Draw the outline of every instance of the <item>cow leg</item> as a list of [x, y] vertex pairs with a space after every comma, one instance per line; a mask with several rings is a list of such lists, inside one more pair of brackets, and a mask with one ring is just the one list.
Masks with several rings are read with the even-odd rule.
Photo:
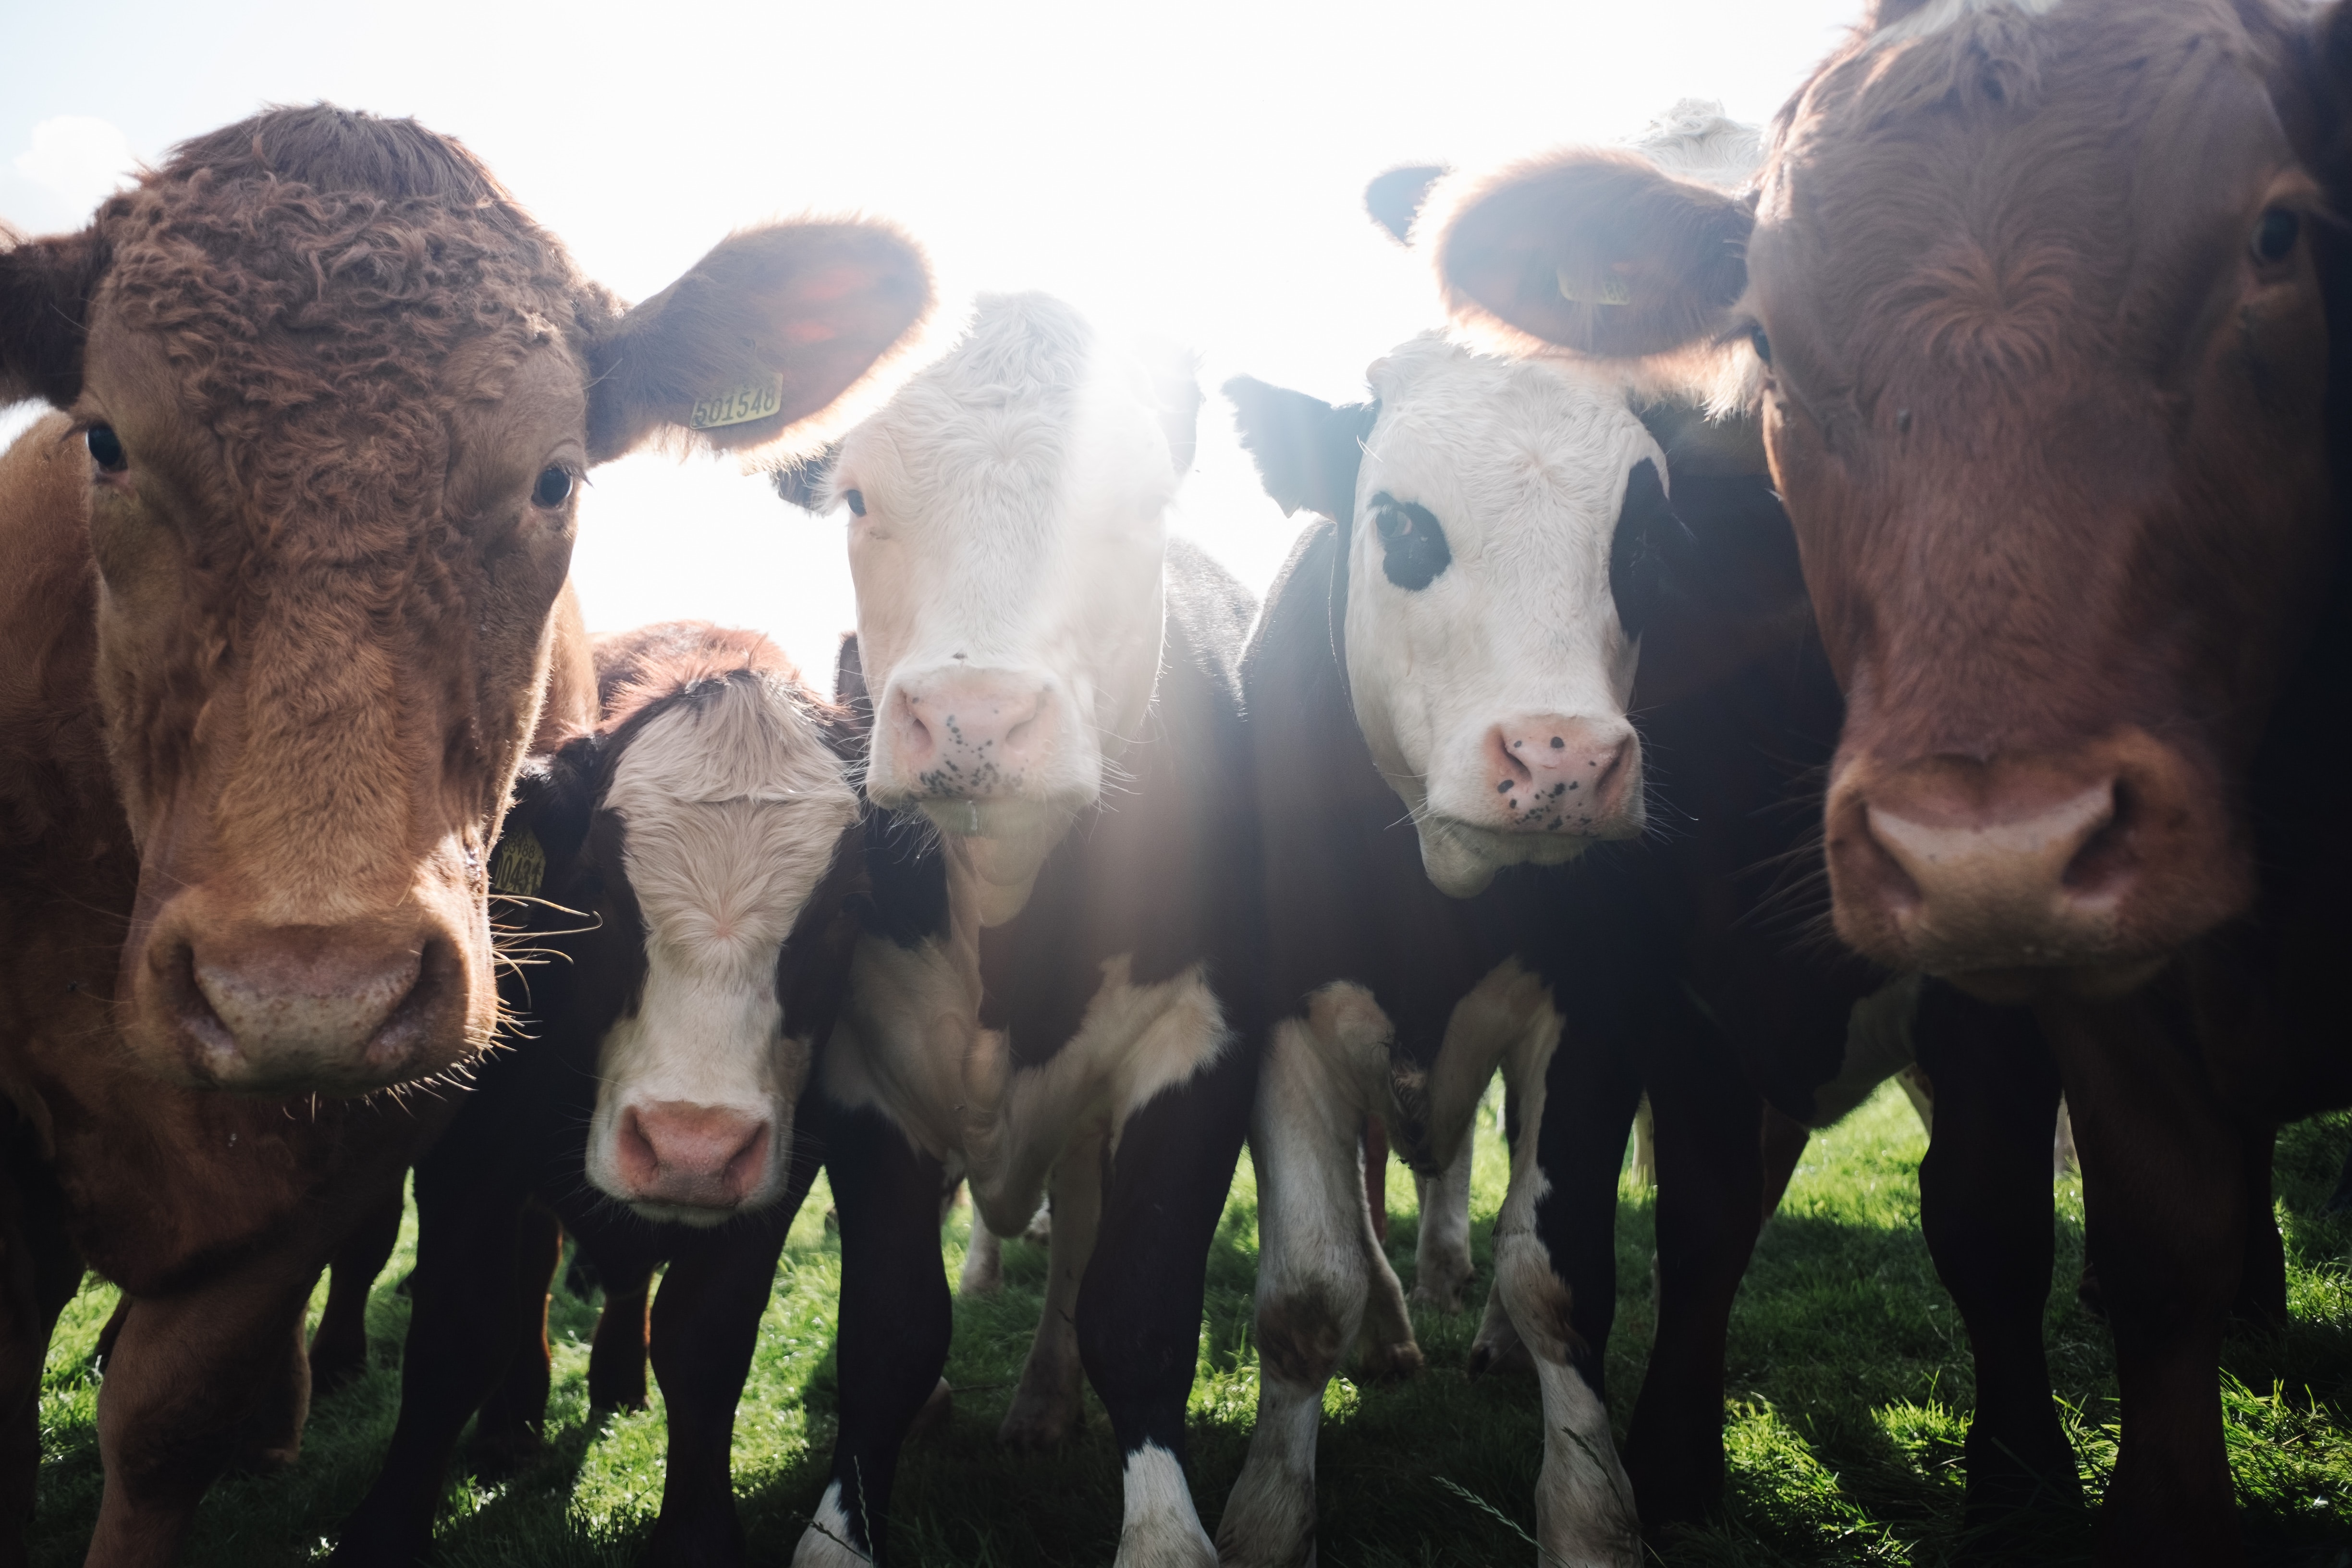
[[404, 1194], [397, 1191], [360, 1222], [330, 1263], [330, 1293], [309, 1348], [310, 1376], [314, 1395], [332, 1393], [359, 1379], [367, 1368], [366, 1308], [374, 1284], [396, 1246], [404, 1207]]
[[996, 1294], [1003, 1289], [1002, 1240], [989, 1228], [980, 1205], [974, 1201], [965, 1257], [959, 1276], [957, 1296], [965, 1297]]
[[702, 1233], [680, 1247], [667, 1271], [651, 1315], [651, 1360], [665, 1398], [668, 1444], [662, 1507], [641, 1562], [652, 1568], [718, 1568], [747, 1561], [747, 1546], [730, 1481], [733, 1424], [788, 1233], [822, 1163], [821, 1105], [811, 1093], [800, 1102], [785, 1188], [774, 1205], [720, 1231]]
[[0, 1568], [20, 1568], [29, 1561], [24, 1531], [34, 1514], [40, 1451], [39, 1398], [45, 1358], [57, 1317], [80, 1286], [83, 1262], [63, 1229], [62, 1207], [50, 1179], [27, 1159], [9, 1161], [24, 1169], [0, 1176]]
[[1368, 1114], [1364, 1119], [1362, 1141], [1362, 1161], [1367, 1201], [1373, 1236], [1384, 1249], [1388, 1238], [1389, 1222], [1386, 1195], [1386, 1173], [1391, 1149], [1385, 1122], [1378, 1114]]
[[653, 1270], [650, 1264], [625, 1270], [604, 1268], [604, 1300], [592, 1343], [588, 1373], [588, 1388], [592, 1411], [642, 1410], [649, 1405], [646, 1371]]
[[1633, 1492], [1615, 1448], [1602, 1384], [1602, 1362], [1615, 1304], [1614, 1207], [1622, 1156], [1641, 1086], [1620, 1055], [1561, 1037], [1554, 1049], [1522, 1044], [1505, 1058], [1519, 1116], [1511, 1180], [1495, 1231], [1496, 1281], [1516, 1333], [1534, 1360], [1541, 1394], [1546, 1439], [1536, 1501], [1539, 1561], [1548, 1568], [1639, 1568], [1642, 1549]]
[[1094, 1248], [1101, 1215], [1107, 1129], [1097, 1128], [1074, 1139], [1055, 1170], [1051, 1184], [1050, 1272], [1043, 1313], [1013, 1399], [999, 1431], [1000, 1442], [1013, 1448], [1034, 1450], [1056, 1447], [1082, 1422], [1082, 1377], [1076, 1324], [1076, 1304], [1087, 1267]]
[[1275, 1026], [1261, 1068], [1249, 1136], [1258, 1191], [1260, 1249], [1255, 1286], [1255, 1338], [1260, 1363], [1260, 1394], [1248, 1454], [1220, 1522], [1217, 1542], [1222, 1562], [1243, 1568], [1285, 1568], [1314, 1559], [1316, 1444], [1324, 1390], [1366, 1316], [1370, 1258], [1378, 1253], [1359, 1161], [1361, 1110], [1349, 1088], [1332, 1072], [1307, 1021], [1289, 1018]]
[[99, 1438], [106, 1478], [99, 1517], [86, 1562], [107, 1568], [135, 1568], [174, 1562], [205, 1490], [236, 1460], [257, 1456], [266, 1462], [292, 1462], [310, 1392], [303, 1336], [307, 1302], [324, 1258], [281, 1254], [257, 1258], [204, 1287], [171, 1296], [136, 1298], [124, 1320], [98, 1405]]
[[563, 1236], [555, 1213], [535, 1202], [527, 1204], [517, 1220], [512, 1295], [509, 1319], [510, 1344], [505, 1373], [481, 1405], [468, 1455], [478, 1477], [497, 1479], [512, 1474], [534, 1459], [541, 1450], [551, 1382], [551, 1351], [547, 1328], [551, 1285], [562, 1258]]
[[1810, 1140], [1810, 1129], [1767, 1102], [1763, 1105], [1759, 1142], [1763, 1177], [1761, 1218], [1768, 1221], [1780, 1206]]
[[463, 1145], [446, 1143], [417, 1166], [418, 1249], [411, 1281], [411, 1318], [403, 1355], [399, 1415], [387, 1452], [373, 1487], [342, 1527], [332, 1562], [346, 1568], [404, 1568], [427, 1554], [447, 1468], [465, 1425], [492, 1391], [514, 1350], [513, 1313], [521, 1242], [544, 1222], [525, 1217], [526, 1198], [518, 1187], [488, 1180]]
[[1415, 1175], [1420, 1212], [1412, 1305], [1450, 1313], [1462, 1310], [1465, 1291], [1475, 1273], [1470, 1248], [1469, 1211], [1475, 1137], [1466, 1137], [1455, 1159], [1434, 1177]]
[[2225, 1447], [2217, 1371], [2222, 1337], [2243, 1273], [2252, 1203], [2245, 1188], [2259, 1161], [2248, 1144], [2267, 1133], [2233, 1123], [2216, 1104], [2179, 1008], [2144, 993], [2117, 1003], [2053, 1002], [2037, 1009], [2059, 1061], [2084, 1171], [2087, 1241], [2100, 1277], [2115, 1338], [2124, 1425], [2116, 1465], [2104, 1500], [2094, 1561], [2103, 1568], [2227, 1567], [2245, 1563]]
[[[1764, 1214], [1763, 1105], [1712, 1025], [1679, 1005], [1664, 1026], [1680, 1038], [1646, 1040], [1658, 1175], [1656, 1207], [1657, 1323], [1653, 1351], [1629, 1433], [1625, 1460], [1645, 1526], [1695, 1521], [1719, 1502], [1724, 1484], [1723, 1425], [1726, 1346], [1732, 1304], [1749, 1261]], [[1607, 1146], [1622, 1145], [1622, 1131]]]
[[887, 1514], [898, 1452], [914, 1418], [933, 1395], [946, 1361], [952, 1329], [951, 1304], [938, 1246], [938, 1198], [946, 1174], [940, 1163], [914, 1150], [895, 1123], [875, 1110], [835, 1108], [828, 1138], [828, 1168], [840, 1224], [842, 1284], [837, 1321], [840, 1414], [830, 1481], [792, 1560], [796, 1568], [844, 1568], [887, 1562]]
[[1981, 1531], [2021, 1508], [2078, 1505], [2075, 1459], [2057, 1419], [2047, 1366], [2042, 1321], [2053, 1274], [2054, 1213], [2049, 1166], [2060, 1088], [2056, 1068], [2030, 1013], [1988, 1006], [1942, 984], [1929, 984], [1921, 992], [1916, 1027], [1920, 1066], [1933, 1088], [1935, 1117], [1919, 1177], [1923, 1230], [1940, 1278], [1961, 1312], [1976, 1363], [1977, 1405], [1966, 1441], [1969, 1525]]
[[2242, 1190], [2246, 1207], [2244, 1263], [2231, 1316], [2235, 1325], [2259, 1331], [2286, 1328], [2290, 1321], [2284, 1247], [2273, 1206], [2275, 1129], [2264, 1129], [2245, 1140], [2246, 1173]]
[[[1221, 1053], [1208, 1041], [1184, 1054], [1213, 1064], [1129, 1113], [1118, 1132], [1100, 1231], [1078, 1300], [1077, 1329], [1082, 1362], [1106, 1408], [1123, 1458], [1124, 1517], [1115, 1568], [1211, 1568], [1218, 1555], [1199, 1518], [1186, 1472], [1186, 1408], [1199, 1353], [1207, 1260], [1250, 1119], [1256, 1053], [1229, 1039]], [[1349, 1127], [1342, 1169], [1360, 1223], [1369, 1231], [1353, 1125]]]

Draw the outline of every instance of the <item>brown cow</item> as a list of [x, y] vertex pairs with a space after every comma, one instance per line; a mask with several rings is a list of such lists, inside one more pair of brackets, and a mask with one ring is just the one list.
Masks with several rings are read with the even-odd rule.
[[2042, 1034], [2000, 1026], [1929, 1062], [1938, 1109], [1921, 1196], [1930, 1246], [1970, 1325], [1980, 1400], [1969, 1443], [1972, 1508], [2030, 1479], [2071, 1493], [2074, 1465], [2049, 1404], [2039, 1333], [2048, 1273], [2046, 1151], [2062, 1082], [2084, 1165], [2092, 1250], [2114, 1325], [2126, 1423], [2097, 1550], [2105, 1563], [2242, 1563], [2214, 1371], [2227, 1311], [2242, 1289], [2275, 1312], [2284, 1300], [2266, 1229], [2270, 1133], [2279, 1120], [2352, 1099], [2352, 1062], [2330, 993], [2346, 939], [2343, 696], [2352, 645], [2339, 554], [2352, 260], [2333, 215], [2352, 192], [2343, 154], [2352, 26], [2265, 0], [1886, 0], [1782, 112], [1757, 195], [1734, 200], [1601, 153], [1528, 163], [1465, 202], [1446, 232], [1443, 265], [1456, 306], [1585, 353], [1691, 355], [1760, 401], [1772, 471], [1795, 522], [1824, 639], [1850, 706], [1825, 807], [1837, 929], [1868, 956], [1946, 977], [1983, 1000], [2030, 1003]]
[[99, 1412], [107, 1483], [90, 1562], [169, 1561], [208, 1481], [238, 1456], [290, 1457], [308, 1401], [299, 1333], [310, 1282], [335, 1250], [384, 1214], [417, 1141], [446, 1115], [446, 1099], [342, 1098], [443, 1072], [489, 1040], [496, 1018], [484, 863], [523, 745], [593, 711], [576, 613], [562, 607], [581, 473], [669, 427], [720, 447], [764, 439], [835, 402], [926, 312], [930, 287], [920, 255], [897, 233], [866, 224], [787, 223], [742, 231], [634, 310], [589, 281], [461, 145], [415, 126], [321, 107], [275, 111], [186, 143], [77, 233], [0, 248], [0, 399], [33, 394], [59, 407], [0, 461], [0, 1077], [17, 1118], [1, 1222], [0, 1391], [8, 1455], [0, 1503], [11, 1534], [32, 1507], [39, 1374], [48, 1328], [87, 1260], [130, 1296]]

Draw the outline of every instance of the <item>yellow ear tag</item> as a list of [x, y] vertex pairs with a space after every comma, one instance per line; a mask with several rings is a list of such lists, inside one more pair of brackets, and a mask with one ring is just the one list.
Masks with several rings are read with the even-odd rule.
[[494, 892], [520, 897], [535, 897], [543, 884], [547, 866], [544, 849], [534, 834], [527, 830], [504, 837], [494, 858], [491, 869], [491, 885]]
[[694, 403], [688, 426], [697, 431], [730, 426], [772, 417], [781, 411], [784, 376], [781, 372], [766, 381], [748, 384]]
[[1593, 290], [1572, 279], [1568, 270], [1562, 267], [1556, 273], [1559, 294], [1567, 301], [1612, 306], [1623, 306], [1631, 303], [1631, 290], [1622, 279], [1605, 277]]

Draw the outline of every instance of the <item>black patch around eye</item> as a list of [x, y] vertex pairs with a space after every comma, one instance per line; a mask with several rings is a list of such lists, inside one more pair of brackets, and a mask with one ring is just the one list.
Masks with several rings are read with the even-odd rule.
[[2292, 251], [2299, 237], [2301, 226], [2299, 215], [2286, 208], [2272, 208], [2263, 213], [2252, 237], [2251, 247], [2257, 259], [2267, 264], [2275, 264], [2284, 259]]
[[89, 452], [102, 471], [111, 473], [123, 472], [128, 467], [127, 454], [116, 432], [107, 425], [91, 425], [86, 432], [86, 442]]
[[846, 503], [854, 517], [864, 517], [866, 513], [867, 508], [861, 490], [854, 489], [843, 492], [843, 499]]
[[1629, 641], [1641, 637], [1661, 599], [1671, 558], [1683, 552], [1689, 541], [1686, 529], [1669, 503], [1655, 463], [1645, 457], [1632, 468], [1612, 541], [1610, 569], [1611, 589], [1621, 624]]
[[573, 478], [570, 471], [561, 467], [551, 466], [542, 471], [536, 480], [531, 495], [532, 504], [545, 510], [552, 510], [564, 504], [572, 492]]
[[1370, 498], [1374, 524], [1381, 542], [1383, 571], [1392, 584], [1410, 592], [1424, 589], [1445, 571], [1451, 561], [1450, 546], [1435, 515], [1418, 504], [1400, 502], [1384, 491]]

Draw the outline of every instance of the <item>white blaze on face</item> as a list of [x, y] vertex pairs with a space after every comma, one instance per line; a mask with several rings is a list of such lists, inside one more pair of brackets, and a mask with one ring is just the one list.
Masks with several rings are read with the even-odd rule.
[[1433, 335], [1412, 341], [1370, 369], [1381, 414], [1363, 448], [1351, 528], [1346, 648], [1355, 712], [1380, 769], [1413, 815], [1432, 880], [1456, 897], [1479, 892], [1501, 865], [1570, 859], [1594, 838], [1631, 837], [1643, 824], [1639, 746], [1625, 715], [1639, 647], [1622, 626], [1611, 584], [1612, 548], [1634, 469], [1646, 458], [1663, 479], [1664, 457], [1617, 384], [1568, 366], [1481, 356]]
[[623, 819], [623, 868], [643, 919], [646, 973], [634, 1008], [611, 1026], [599, 1053], [600, 1090], [590, 1132], [586, 1171], [593, 1184], [652, 1217], [709, 1224], [774, 1199], [789, 1165], [793, 1113], [808, 1072], [814, 1042], [787, 1037], [777, 987], [779, 951], [829, 869], [857, 806], [842, 768], [792, 687], [781, 679], [735, 677], [657, 715], [636, 732], [617, 762], [601, 807]]
[[948, 833], [1048, 844], [1075, 812], [1092, 803], [1150, 702], [1160, 646], [1163, 515], [1177, 479], [1160, 418], [1140, 369], [1098, 345], [1089, 326], [1068, 306], [1039, 294], [983, 299], [964, 340], [845, 438], [834, 473], [834, 494], [851, 507], [849, 555], [857, 598], [860, 658], [877, 713], [867, 778], [869, 797], [888, 808], [919, 805]]

